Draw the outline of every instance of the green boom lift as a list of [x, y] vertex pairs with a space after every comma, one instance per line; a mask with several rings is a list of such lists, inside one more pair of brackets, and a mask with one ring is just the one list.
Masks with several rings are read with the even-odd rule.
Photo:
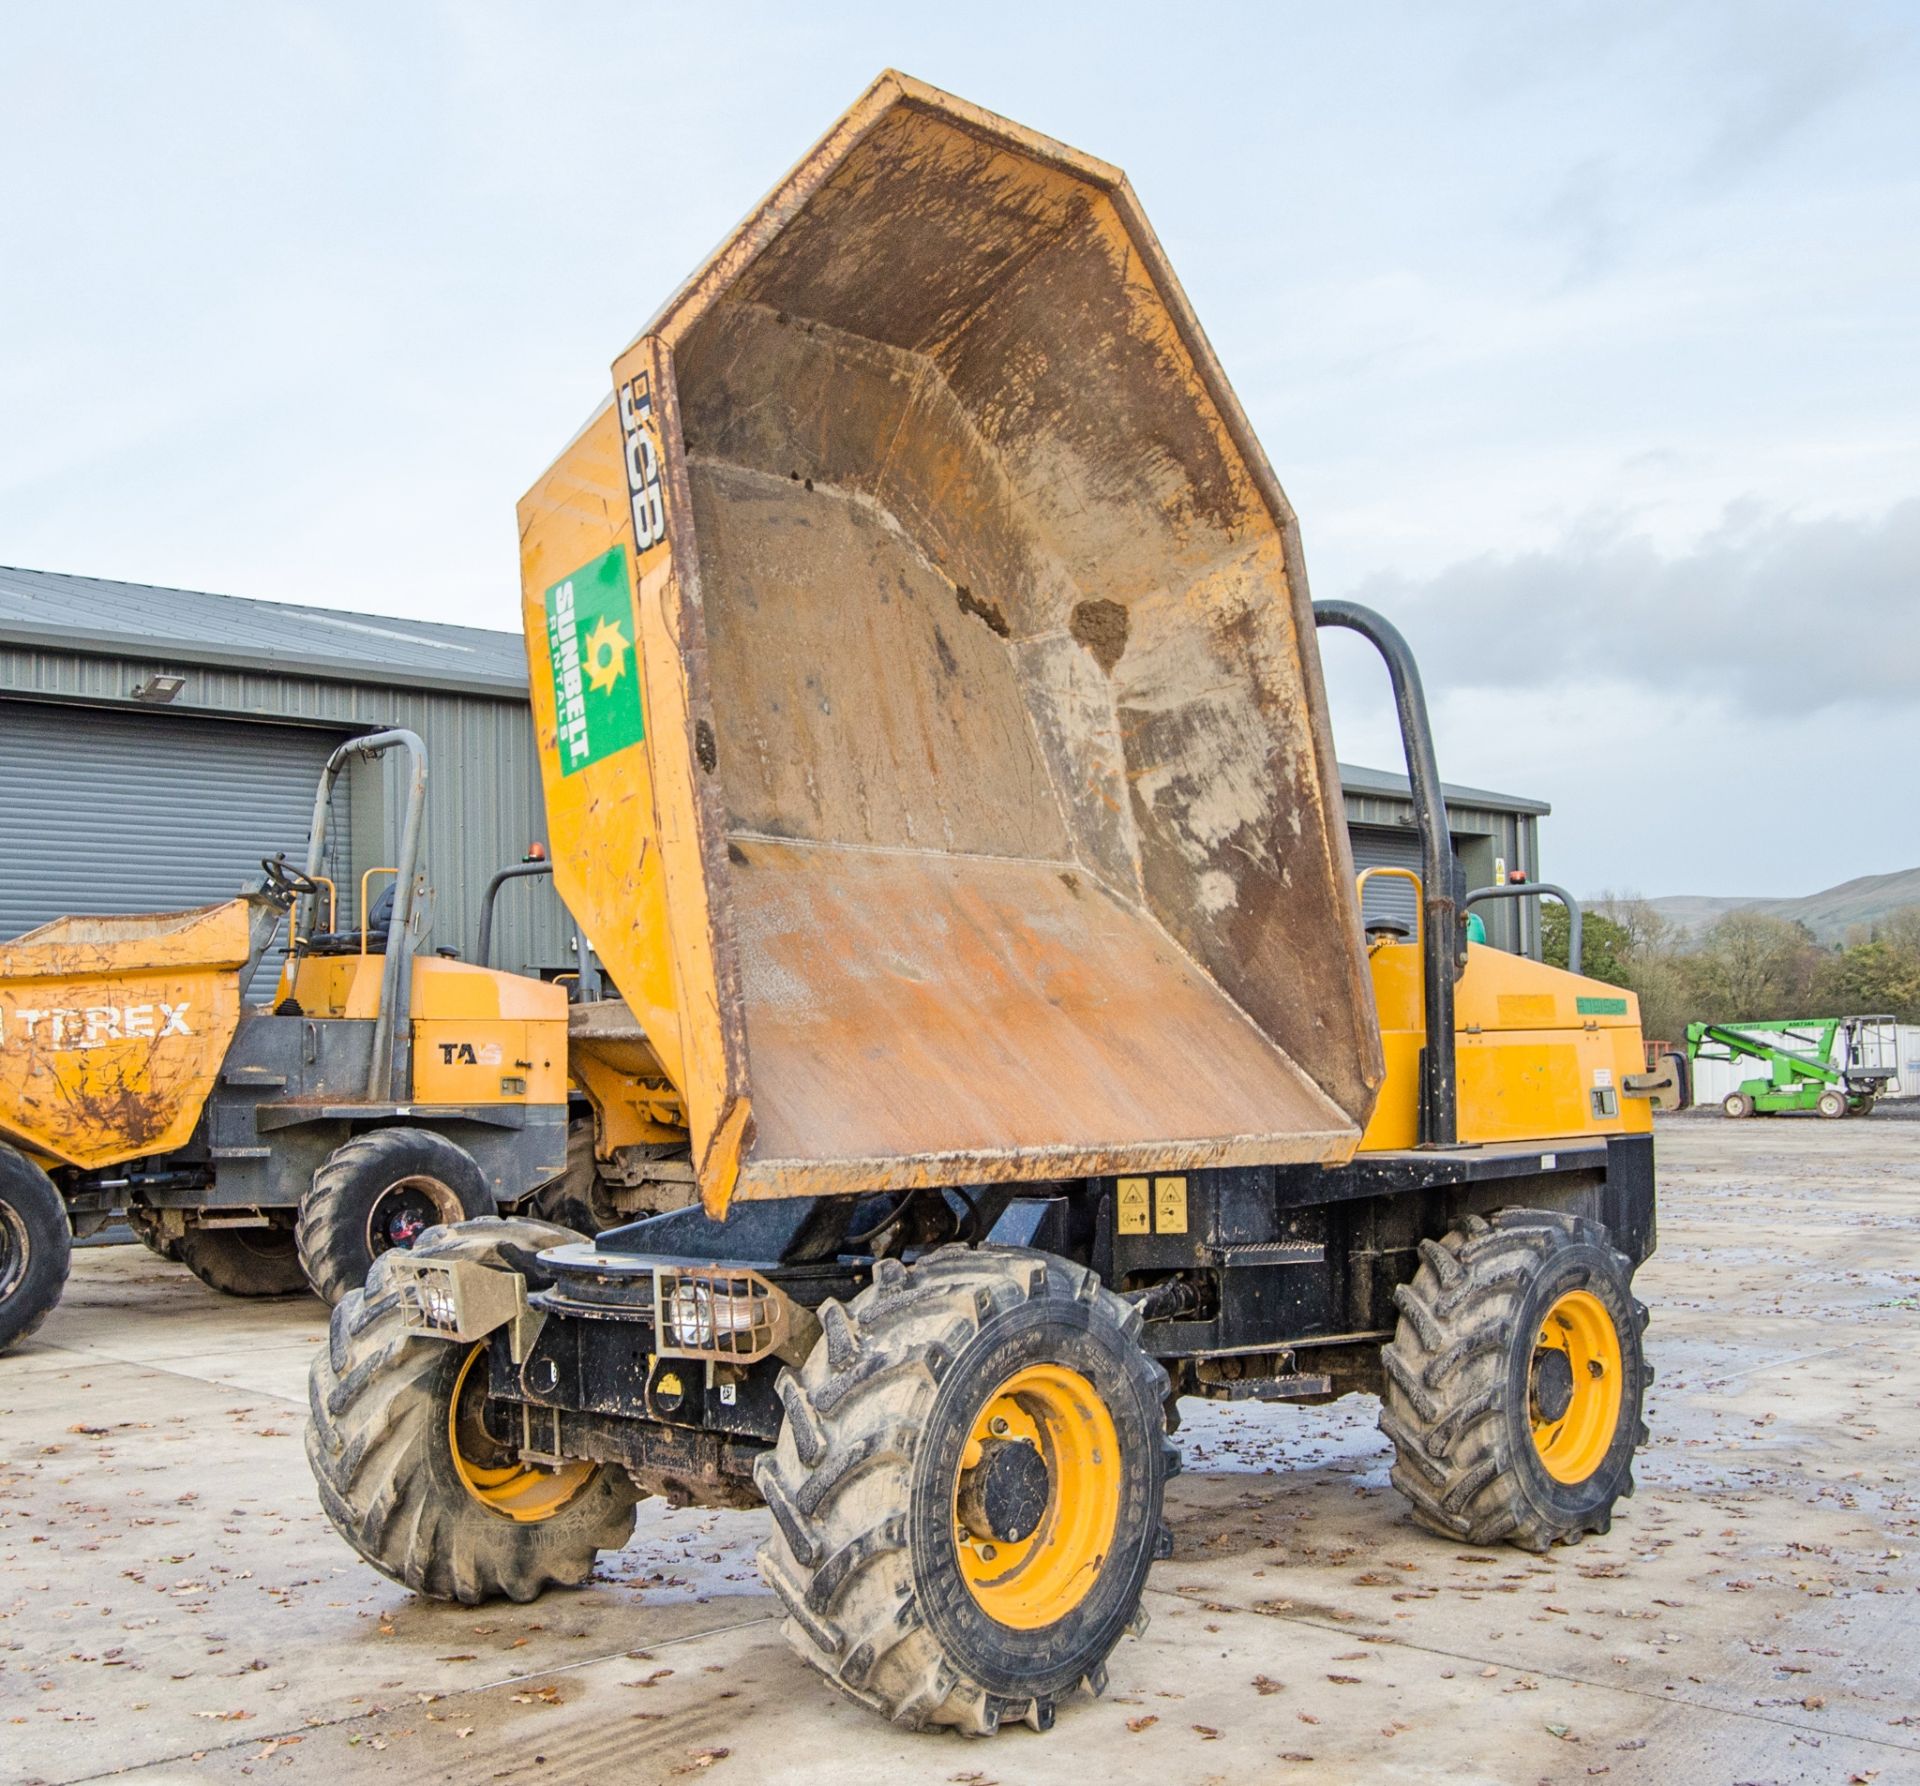
[[1725, 1024], [1690, 1023], [1686, 1035], [1689, 1059], [1760, 1062], [1767, 1072], [1745, 1080], [1721, 1102], [1726, 1117], [1810, 1111], [1829, 1118], [1866, 1114], [1897, 1073], [1895, 1019], [1882, 1014], [1813, 1019]]

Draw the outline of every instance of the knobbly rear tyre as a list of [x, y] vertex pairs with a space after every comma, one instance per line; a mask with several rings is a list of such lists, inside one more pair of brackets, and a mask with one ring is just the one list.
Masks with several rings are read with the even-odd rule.
[[526, 1207], [535, 1218], [569, 1228], [591, 1238], [628, 1220], [617, 1207], [611, 1189], [599, 1175], [592, 1120], [575, 1120], [568, 1130], [566, 1168], [562, 1175], [536, 1191]]
[[174, 1257], [210, 1288], [230, 1296], [252, 1299], [310, 1293], [310, 1284], [300, 1261], [292, 1228], [271, 1227], [219, 1228], [190, 1225], [164, 1256]]
[[[1650, 1373], [1641, 1343], [1648, 1312], [1631, 1295], [1631, 1266], [1600, 1223], [1562, 1213], [1510, 1209], [1488, 1220], [1472, 1215], [1441, 1240], [1424, 1240], [1416, 1277], [1395, 1291], [1400, 1318], [1395, 1338], [1382, 1352], [1386, 1381], [1379, 1424], [1397, 1452], [1391, 1475], [1418, 1523], [1441, 1536], [1476, 1545], [1504, 1541], [1535, 1553], [1608, 1531], [1616, 1501], [1633, 1493], [1632, 1453], [1648, 1436], [1640, 1414]], [[1565, 1429], [1543, 1405], [1548, 1350], [1540, 1344], [1561, 1310], [1578, 1311], [1613, 1352], [1563, 1367], [1568, 1421], [1596, 1395], [1605, 1418], [1589, 1428], [1574, 1471], [1553, 1451]]]
[[316, 1294], [332, 1306], [364, 1284], [376, 1259], [398, 1244], [381, 1215], [396, 1198], [417, 1198], [420, 1228], [464, 1222], [492, 1214], [495, 1204], [489, 1183], [471, 1154], [443, 1135], [424, 1128], [396, 1127], [371, 1130], [345, 1141], [316, 1172], [300, 1208], [296, 1233], [300, 1262]]

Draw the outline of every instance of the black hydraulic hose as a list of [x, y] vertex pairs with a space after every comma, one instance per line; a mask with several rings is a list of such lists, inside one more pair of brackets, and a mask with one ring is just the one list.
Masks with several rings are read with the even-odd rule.
[[1202, 1293], [1199, 1286], [1185, 1279], [1176, 1277], [1166, 1279], [1143, 1290], [1122, 1293], [1125, 1300], [1131, 1302], [1146, 1323], [1176, 1319], [1196, 1314], [1202, 1306]]
[[1454, 985], [1465, 964], [1454, 887], [1454, 871], [1450, 832], [1423, 688], [1411, 649], [1396, 628], [1377, 612], [1353, 602], [1325, 601], [1312, 605], [1316, 625], [1351, 630], [1372, 642], [1385, 662], [1391, 679], [1422, 850], [1424, 1015], [1426, 1034], [1423, 1062], [1421, 1142], [1428, 1147], [1456, 1146], [1458, 1127], [1454, 1018]]
[[960, 1243], [975, 1247], [985, 1240], [987, 1229], [980, 1206], [973, 1196], [964, 1188], [957, 1186], [947, 1187], [965, 1205], [967, 1213], [965, 1226], [959, 1233], [965, 1237]]
[[864, 1230], [846, 1234], [842, 1239], [842, 1247], [858, 1247], [876, 1239], [892, 1228], [905, 1215], [915, 1199], [920, 1194], [917, 1188], [904, 1192], [890, 1210], [876, 1223]]

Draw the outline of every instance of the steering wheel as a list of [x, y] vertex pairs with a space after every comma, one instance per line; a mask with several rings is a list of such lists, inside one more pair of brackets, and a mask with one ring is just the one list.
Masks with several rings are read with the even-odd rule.
[[283, 909], [290, 909], [298, 898], [307, 896], [320, 897], [326, 889], [310, 876], [289, 866], [283, 852], [273, 857], [260, 859], [266, 882], [263, 892]]

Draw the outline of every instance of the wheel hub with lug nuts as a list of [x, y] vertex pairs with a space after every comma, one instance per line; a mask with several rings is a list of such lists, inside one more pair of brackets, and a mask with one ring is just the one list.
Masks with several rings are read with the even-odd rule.
[[956, 1506], [962, 1523], [976, 1539], [1001, 1543], [1017, 1543], [1031, 1536], [1045, 1515], [1051, 1491], [1047, 1463], [1035, 1445], [1022, 1440], [994, 1437], [981, 1442], [980, 1461], [961, 1475]]
[[952, 1511], [961, 1572], [974, 1599], [991, 1618], [1015, 1629], [1037, 1630], [1070, 1614], [1098, 1582], [1118, 1522], [1122, 1485], [1121, 1448], [1113, 1417], [1087, 1377], [1059, 1363], [1029, 1364], [999, 1384], [975, 1418], [954, 1480]]
[[1562, 1293], [1543, 1317], [1530, 1361], [1529, 1414], [1540, 1462], [1554, 1479], [1567, 1484], [1585, 1481], [1604, 1463], [1619, 1424], [1625, 1389], [1623, 1347], [1607, 1307], [1588, 1289]]
[[1571, 1361], [1564, 1350], [1542, 1348], [1534, 1354], [1531, 1393], [1533, 1417], [1536, 1423], [1556, 1423], [1563, 1419], [1572, 1403], [1574, 1384]]

